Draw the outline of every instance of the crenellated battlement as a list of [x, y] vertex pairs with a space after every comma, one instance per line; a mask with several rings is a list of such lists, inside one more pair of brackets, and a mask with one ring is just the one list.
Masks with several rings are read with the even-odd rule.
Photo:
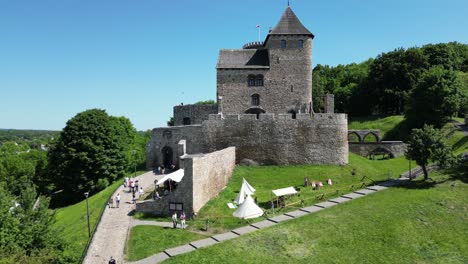
[[296, 114], [294, 119], [292, 114], [281, 114], [265, 113], [263, 114], [259, 114], [257, 119], [257, 115], [253, 114], [210, 114], [208, 120], [211, 121], [221, 120], [236, 121], [241, 121], [245, 120], [262, 122], [263, 121], [301, 121], [309, 121], [323, 123], [347, 123], [347, 114], [342, 114], [328, 113], [310, 114], [302, 113]]
[[242, 48], [245, 49], [254, 49], [263, 48], [264, 44], [264, 42], [262, 41], [253, 41], [255, 42], [250, 42], [245, 44]]

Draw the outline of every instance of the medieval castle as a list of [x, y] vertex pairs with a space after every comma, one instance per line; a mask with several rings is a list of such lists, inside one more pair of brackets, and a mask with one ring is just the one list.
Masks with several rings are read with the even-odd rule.
[[[246, 159], [262, 164], [348, 164], [348, 134], [346, 114], [335, 114], [333, 110], [333, 96], [325, 96], [325, 113], [314, 113], [312, 109], [312, 44], [314, 36], [299, 20], [290, 7], [287, 7], [277, 25], [269, 33], [264, 42], [255, 42], [244, 45], [242, 49], [221, 49], [217, 65], [217, 105], [182, 105], [174, 107], [175, 126], [152, 129], [152, 137], [147, 148], [147, 168], [172, 165], [181, 166], [181, 156], [191, 154], [208, 153], [235, 146], [235, 161], [239, 162]], [[179, 142], [185, 142], [182, 148]]]

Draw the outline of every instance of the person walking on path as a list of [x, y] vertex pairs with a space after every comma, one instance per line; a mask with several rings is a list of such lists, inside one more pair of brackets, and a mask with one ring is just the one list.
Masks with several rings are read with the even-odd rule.
[[120, 200], [120, 194], [118, 193], [116, 197], [116, 207], [119, 208]]
[[176, 228], [177, 226], [177, 214], [175, 210], [172, 216], [173, 228]]
[[180, 216], [181, 224], [182, 229], [185, 229], [186, 225], [186, 216], [184, 212], [182, 212]]
[[111, 196], [108, 202], [108, 208], [113, 208], [114, 207], [113, 202], [114, 204], [114, 198]]

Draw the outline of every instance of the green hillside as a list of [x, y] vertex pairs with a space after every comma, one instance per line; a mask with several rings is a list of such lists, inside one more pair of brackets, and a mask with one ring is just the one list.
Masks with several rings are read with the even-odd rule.
[[458, 170], [431, 174], [434, 181], [426, 183], [419, 181], [397, 188], [393, 188], [307, 216], [290, 221], [225, 242], [172, 258], [166, 263], [321, 263], [468, 263], [468, 224], [468, 211], [466, 207], [468, 203], [468, 179], [466, 173], [468, 169], [466, 165]]

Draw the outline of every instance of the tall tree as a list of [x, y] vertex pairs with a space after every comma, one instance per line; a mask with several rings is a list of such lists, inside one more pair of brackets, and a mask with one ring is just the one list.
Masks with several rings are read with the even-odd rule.
[[104, 110], [92, 109], [80, 113], [68, 121], [66, 126], [61, 133], [57, 141], [53, 143], [49, 152], [49, 171], [54, 178], [58, 188], [64, 191], [53, 200], [55, 206], [61, 203], [69, 203], [78, 201], [82, 199], [83, 193], [89, 191], [93, 192], [105, 188], [111, 182], [123, 176], [128, 163], [125, 152], [128, 148], [129, 143], [135, 138], [128, 138], [134, 129], [126, 118], [111, 118]]
[[451, 151], [449, 147], [444, 143], [443, 136], [438, 129], [434, 129], [432, 126], [426, 125], [421, 129], [413, 129], [408, 142], [408, 148], [405, 154], [407, 158], [411, 160], [415, 160], [418, 165], [422, 168], [424, 175], [424, 180], [427, 180], [428, 177], [427, 166], [431, 160], [437, 162], [442, 166], [446, 166], [452, 159]]
[[372, 100], [373, 112], [386, 115], [397, 114], [403, 113], [405, 103], [411, 90], [415, 85], [421, 74], [428, 65], [426, 57], [421, 50], [417, 48], [413, 48], [406, 50], [400, 48], [388, 53], [384, 53], [378, 56], [373, 62], [370, 68], [369, 75], [369, 89], [368, 94]]
[[421, 128], [425, 124], [429, 124], [439, 128], [450, 119], [453, 114], [457, 113], [460, 108], [462, 97], [462, 84], [454, 71], [445, 69], [441, 66], [434, 66], [424, 73], [411, 94], [411, 97], [405, 117], [413, 127]]

